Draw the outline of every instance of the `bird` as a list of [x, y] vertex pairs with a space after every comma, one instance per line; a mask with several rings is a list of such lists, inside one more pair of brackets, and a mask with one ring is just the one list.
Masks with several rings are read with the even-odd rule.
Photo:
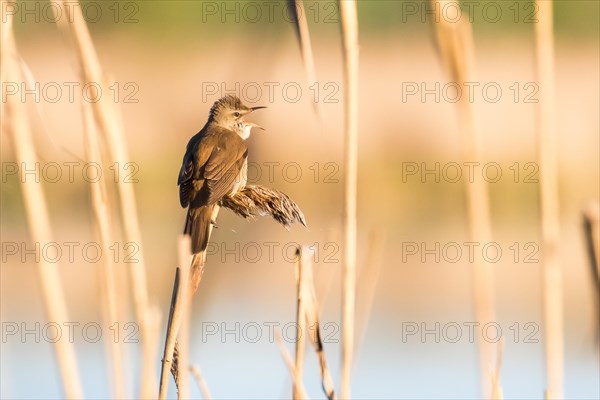
[[196, 254], [202, 252], [206, 249], [212, 225], [217, 225], [213, 218], [213, 211], [225, 196], [233, 196], [246, 185], [248, 150], [244, 141], [250, 137], [252, 128], [265, 129], [258, 125], [243, 119], [249, 114], [266, 106], [248, 107], [236, 96], [228, 95], [216, 101], [210, 110], [207, 122], [202, 129], [188, 141], [178, 178], [180, 206], [187, 209], [183, 233], [191, 236], [192, 253]]

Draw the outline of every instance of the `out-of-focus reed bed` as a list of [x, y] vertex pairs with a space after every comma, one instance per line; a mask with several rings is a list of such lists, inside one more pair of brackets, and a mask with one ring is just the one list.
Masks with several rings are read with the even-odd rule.
[[[153, 372], [152, 364], [156, 357], [156, 353], [160, 319], [158, 308], [150, 307], [147, 292], [146, 271], [134, 189], [125, 180], [119, 179], [116, 185], [119, 198], [120, 215], [126, 241], [139, 245], [138, 262], [129, 264], [129, 279], [136, 319], [139, 327], [142, 346], [140, 396], [145, 398], [156, 392], [156, 379]], [[85, 83], [93, 82], [107, 91], [112, 81], [103, 72], [80, 7], [72, 7], [61, 1], [61, 12], [70, 18], [57, 18], [59, 24], [67, 33], [73, 42], [80, 65], [81, 81]], [[107, 150], [109, 164], [116, 162], [120, 165], [125, 165], [129, 158], [120, 115], [114, 103], [106, 96], [100, 96], [99, 101], [92, 103], [93, 123], [91, 115], [86, 118], [86, 125], [90, 130], [94, 124], [100, 134], [104, 145]], [[97, 155], [101, 150], [96, 149]], [[91, 145], [97, 147], [96, 143]]]
[[[85, 151], [87, 160], [103, 166], [118, 162], [123, 166], [128, 159], [127, 149], [118, 112], [108, 98], [100, 96], [100, 102], [84, 103], [82, 111], [85, 136]], [[148, 398], [156, 391], [156, 378], [152, 366], [156, 357], [159, 322], [158, 309], [149, 307], [143, 256], [141, 251], [137, 263], [130, 263], [130, 281], [137, 321], [142, 339], [140, 397]], [[70, 18], [57, 18], [65, 32], [73, 41], [81, 69], [81, 81], [85, 83], [92, 82], [107, 90], [110, 85], [109, 79], [103, 74], [89, 33], [80, 8], [67, 6], [65, 2], [58, 2], [59, 11]], [[43, 193], [39, 182], [24, 180], [23, 187], [29, 218], [29, 228], [34, 242], [43, 244], [51, 242], [50, 229]], [[34, 148], [29, 131], [25, 105], [17, 101], [9, 101], [6, 106], [7, 115], [11, 116], [11, 126], [7, 128], [12, 134], [18, 159], [28, 165], [34, 165], [37, 161]], [[56, 263], [47, 263], [43, 258], [39, 266], [49, 321], [59, 323], [69, 321]], [[91, 206], [96, 222], [102, 248], [108, 254], [115, 234], [111, 223], [114, 215], [107, 201], [108, 182], [103, 178], [91, 183], [92, 202]], [[65, 396], [69, 398], [82, 398], [82, 393], [72, 343], [60, 339], [55, 345]], [[120, 201], [120, 213], [127, 240], [142, 247], [133, 187], [118, 179], [117, 187]], [[24, 68], [15, 47], [11, 22], [13, 15], [8, 13], [7, 22], [2, 24], [3, 33], [2, 70], [7, 72], [2, 81], [23, 82], [20, 68]], [[118, 321], [124, 302], [116, 297], [114, 267], [110, 257], [106, 257], [101, 287], [104, 300], [103, 312], [106, 322]], [[106, 340], [107, 351], [110, 355], [110, 383], [115, 399], [131, 396], [125, 390], [122, 350], [116, 341]], [[102, 149], [108, 149], [107, 159], [102, 159]]]
[[[2, 115], [7, 117], [2, 120], [2, 131], [6, 130], [11, 136], [16, 157], [19, 162], [28, 165], [35, 165], [38, 160], [33, 141], [25, 104], [20, 102], [16, 97], [2, 104]], [[52, 243], [52, 236], [49, 217], [44, 192], [40, 183], [32, 180], [22, 180], [22, 189], [29, 230], [32, 241], [38, 243]], [[57, 323], [64, 323], [70, 321], [62, 284], [59, 275], [60, 264], [50, 262], [44, 259], [37, 264], [46, 311], [47, 320]], [[81, 398], [83, 393], [73, 344], [64, 340], [58, 340], [54, 345], [64, 393], [67, 398]], [[13, 33], [13, 15], [8, 15], [1, 28], [2, 38], [2, 45], [0, 55], [2, 82], [25, 82], [22, 72], [23, 62], [19, 56]]]

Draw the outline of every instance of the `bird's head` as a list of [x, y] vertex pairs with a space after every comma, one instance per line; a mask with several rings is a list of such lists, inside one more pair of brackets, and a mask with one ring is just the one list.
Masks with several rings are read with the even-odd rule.
[[263, 106], [253, 107], [248, 107], [243, 104], [239, 98], [231, 95], [228, 95], [215, 102], [210, 111], [209, 117], [209, 121], [223, 128], [234, 131], [244, 140], [248, 138], [253, 127], [265, 130], [257, 124], [245, 120], [244, 117], [258, 109], [267, 108]]

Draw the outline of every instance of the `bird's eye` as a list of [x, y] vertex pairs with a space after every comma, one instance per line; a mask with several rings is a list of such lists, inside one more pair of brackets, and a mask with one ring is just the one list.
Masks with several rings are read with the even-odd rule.
[[235, 112], [234, 115], [237, 119], [238, 118], [240, 117], [240, 113], [239, 112]]

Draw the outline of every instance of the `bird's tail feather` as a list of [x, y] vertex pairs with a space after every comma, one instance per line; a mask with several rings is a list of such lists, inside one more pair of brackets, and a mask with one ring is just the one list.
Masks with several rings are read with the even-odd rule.
[[199, 253], [205, 250], [207, 246], [211, 228], [212, 218], [213, 206], [204, 206], [197, 208], [192, 208], [188, 209], [184, 230], [184, 234], [191, 235], [192, 253]]

